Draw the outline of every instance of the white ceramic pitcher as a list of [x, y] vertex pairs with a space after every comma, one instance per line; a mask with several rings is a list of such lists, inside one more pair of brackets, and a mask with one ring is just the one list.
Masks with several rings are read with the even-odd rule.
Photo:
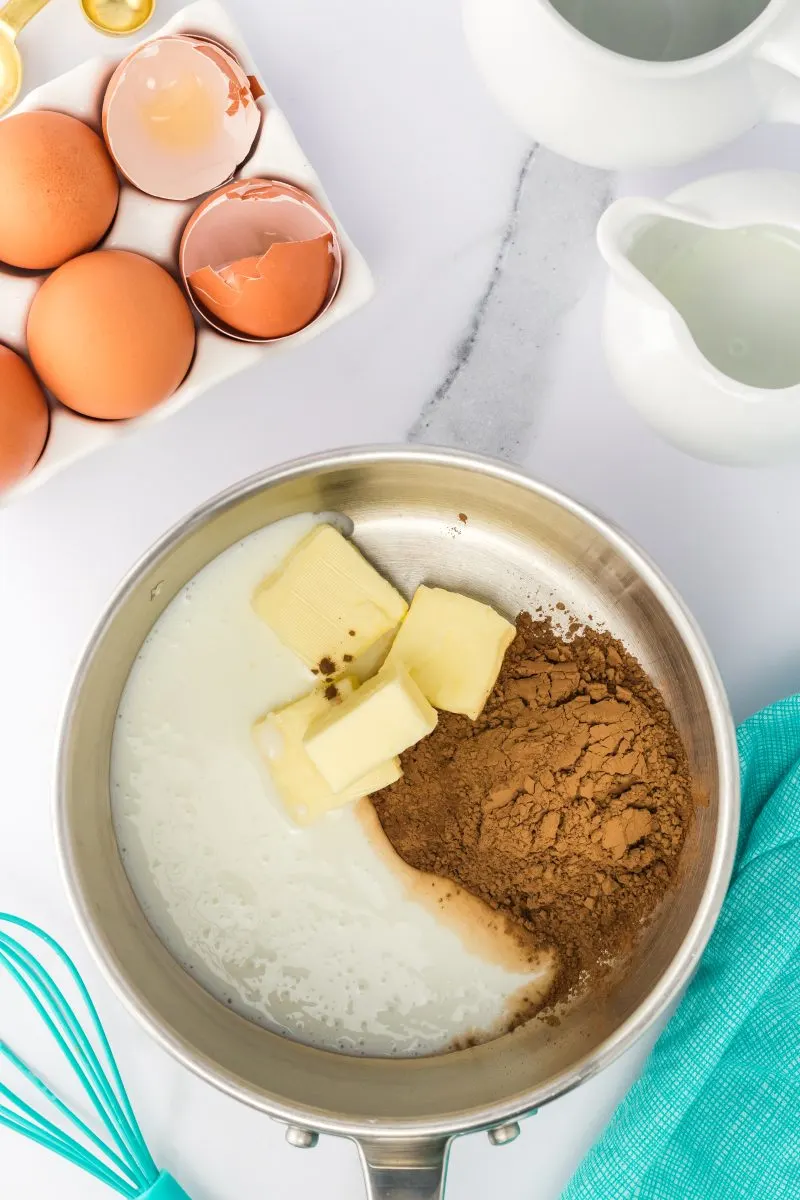
[[800, 122], [800, 0], [464, 0], [465, 29], [471, 50], [494, 95], [511, 116], [536, 140], [577, 162], [612, 169], [673, 165], [700, 156], [763, 121]]
[[771, 171], [732, 172], [700, 180], [672, 195], [667, 203], [629, 198], [615, 202], [600, 221], [597, 241], [610, 270], [604, 321], [604, 342], [611, 373], [624, 396], [661, 435], [687, 452], [708, 460], [739, 465], [764, 464], [800, 456], [800, 174]]

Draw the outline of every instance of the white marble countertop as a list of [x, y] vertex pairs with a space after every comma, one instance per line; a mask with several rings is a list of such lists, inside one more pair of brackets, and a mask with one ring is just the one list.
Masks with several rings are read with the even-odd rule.
[[[164, 529], [221, 488], [286, 458], [345, 444], [413, 439], [452, 444], [506, 456], [606, 513], [641, 542], [681, 590], [711, 640], [739, 718], [798, 687], [800, 676], [797, 537], [799, 468], [740, 471], [697, 463], [658, 441], [614, 393], [601, 356], [599, 320], [603, 274], [593, 240], [596, 219], [612, 194], [640, 189], [656, 196], [715, 168], [794, 165], [800, 133], [788, 128], [761, 129], [714, 158], [681, 171], [617, 179], [567, 163], [529, 145], [495, 109], [471, 65], [462, 40], [458, 0], [405, 0], [303, 0], [265, 5], [248, 0], [228, 2], [350, 233], [376, 273], [377, 296], [361, 313], [299, 351], [240, 376], [166, 422], [81, 463], [0, 515], [0, 907], [38, 920], [73, 949], [95, 992], [155, 1156], [200, 1200], [301, 1197], [352, 1200], [363, 1192], [354, 1148], [327, 1138], [311, 1153], [290, 1149], [277, 1126], [216, 1093], [169, 1060], [127, 1017], [94, 970], [65, 905], [51, 831], [55, 747], [61, 710], [79, 653], [118, 579]], [[515, 1144], [495, 1150], [479, 1135], [454, 1146], [448, 1200], [477, 1200], [491, 1193], [515, 1200], [554, 1200], [641, 1065], [643, 1046], [599, 1078], [538, 1114]], [[20, 38], [30, 87], [110, 45], [81, 21], [76, 0], [55, 0]], [[100, 1200], [100, 1185], [0, 1130], [5, 1200], [58, 1194], [64, 1200]], [[159, 0], [163, 17], [179, 6], [172, 0]]]

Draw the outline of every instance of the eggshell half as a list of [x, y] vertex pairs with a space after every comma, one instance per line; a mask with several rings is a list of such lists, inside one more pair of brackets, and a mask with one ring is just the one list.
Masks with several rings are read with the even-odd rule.
[[103, 141], [92, 129], [72, 116], [50, 111], [33, 111], [13, 115], [0, 122], [0, 261], [22, 269], [48, 270], [98, 245], [114, 219], [119, 195], [119, 180]]
[[187, 200], [217, 187], [229, 179], [250, 152], [260, 127], [261, 115], [250, 79], [230, 51], [206, 39], [189, 35], [171, 35], [146, 42], [131, 53], [114, 72], [105, 93], [102, 118], [104, 138], [121, 172], [137, 189], [162, 199]]
[[191, 363], [195, 344], [195, 328], [190, 308], [177, 282], [161, 267], [143, 256], [126, 251], [97, 251], [69, 261], [46, 280], [34, 298], [27, 321], [27, 341], [33, 365], [43, 383], [61, 403], [86, 416], [107, 419], [136, 417], [164, 401], [180, 385]]
[[28, 364], [18, 355], [6, 347], [0, 345], [0, 492], [16, 484], [29, 474], [40, 457], [48, 436], [49, 424], [49, 410], [44, 394]]
[[202, 316], [221, 332], [246, 340], [266, 341], [291, 335], [310, 324], [325, 311], [335, 295], [342, 276], [342, 252], [334, 222], [309, 194], [281, 181], [256, 179], [231, 182], [206, 199], [189, 219], [180, 244], [180, 268], [191, 297]]
[[259, 338], [280, 338], [296, 332], [310, 323], [321, 309], [327, 296], [334, 267], [332, 237], [328, 234], [310, 241], [274, 243], [263, 256], [243, 259], [219, 270], [207, 266], [189, 276], [188, 282], [197, 300], [214, 315], [240, 332]]

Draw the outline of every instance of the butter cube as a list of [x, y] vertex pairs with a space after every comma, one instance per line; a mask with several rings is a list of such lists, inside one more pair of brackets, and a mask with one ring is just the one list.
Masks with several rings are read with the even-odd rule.
[[297, 545], [277, 571], [262, 582], [252, 600], [257, 614], [274, 629], [278, 636], [309, 667], [330, 678], [346, 673], [350, 663], [396, 627], [408, 610], [406, 600], [363, 557], [355, 546], [330, 525], [319, 525]]
[[415, 593], [408, 615], [401, 627], [387, 659], [387, 664], [402, 663], [425, 696], [436, 708], [465, 715], [474, 720], [479, 716], [496, 681], [507, 649], [515, 637], [516, 627], [487, 605], [463, 595], [438, 588], [422, 586]]
[[303, 739], [312, 721], [338, 706], [355, 691], [356, 685], [352, 679], [344, 678], [335, 685], [338, 696], [332, 700], [326, 697], [324, 688], [319, 688], [310, 694], [280, 709], [270, 713], [254, 725], [253, 734], [256, 745], [271, 775], [288, 815], [297, 825], [311, 825], [327, 812], [355, 801], [397, 781], [402, 775], [399, 759], [395, 757], [381, 764], [340, 792], [333, 792], [304, 750]]
[[386, 668], [347, 698], [341, 705], [317, 718], [311, 725], [305, 739], [305, 750], [333, 791], [340, 791], [431, 733], [437, 724], [438, 716], [401, 664]]

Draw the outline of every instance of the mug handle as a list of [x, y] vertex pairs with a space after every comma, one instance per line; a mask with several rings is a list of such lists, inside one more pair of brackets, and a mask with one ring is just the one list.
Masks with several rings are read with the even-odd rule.
[[794, 12], [771, 29], [769, 34], [754, 50], [755, 63], [763, 68], [766, 64], [768, 72], [765, 78], [765, 92], [768, 117], [771, 121], [800, 124], [800, 17]]
[[452, 1137], [443, 1138], [383, 1140], [360, 1139], [357, 1143], [365, 1175], [368, 1200], [443, 1200], [447, 1163]]

